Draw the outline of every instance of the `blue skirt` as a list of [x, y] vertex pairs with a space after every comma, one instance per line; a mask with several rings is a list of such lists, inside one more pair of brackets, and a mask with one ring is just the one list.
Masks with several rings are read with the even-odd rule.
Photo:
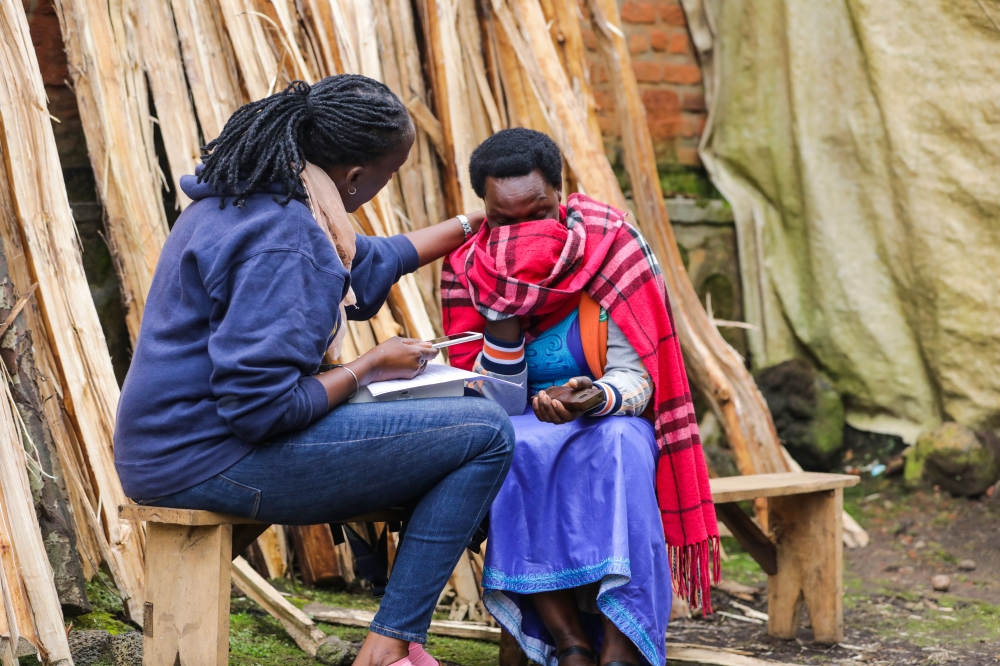
[[557, 425], [539, 422], [529, 407], [523, 415], [512, 418], [517, 440], [511, 471], [493, 504], [483, 580], [485, 606], [496, 620], [515, 637], [529, 658], [543, 666], [557, 666], [555, 644], [525, 594], [581, 587], [577, 595], [584, 623], [596, 649], [601, 649], [601, 612], [632, 640], [648, 664], [665, 665], [666, 633], [672, 602], [672, 588], [664, 535], [655, 493], [656, 444], [652, 424], [644, 418], [622, 416], [578, 419], [568, 424]]

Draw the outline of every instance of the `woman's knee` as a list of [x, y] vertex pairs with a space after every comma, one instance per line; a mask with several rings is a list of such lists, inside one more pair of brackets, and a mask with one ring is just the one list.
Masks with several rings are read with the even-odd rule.
[[504, 457], [509, 461], [513, 454], [516, 438], [509, 416], [500, 405], [491, 400], [483, 398], [465, 398], [463, 406], [463, 421], [476, 430], [477, 449], [480, 454], [491, 454]]

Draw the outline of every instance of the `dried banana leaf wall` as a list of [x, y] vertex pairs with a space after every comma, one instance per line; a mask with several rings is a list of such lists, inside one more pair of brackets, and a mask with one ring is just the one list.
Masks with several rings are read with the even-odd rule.
[[[602, 149], [582, 48], [581, 19], [596, 31], [612, 80], [637, 218], [664, 271], [692, 381], [720, 418], [743, 474], [789, 469], [766, 407], [739, 357], [723, 340], [703, 310], [682, 267], [660, 191], [648, 130], [615, 0], [415, 0], [54, 0], [94, 177], [105, 215], [106, 234], [120, 282], [129, 334], [135, 339], [156, 261], [169, 229], [165, 190], [180, 208], [187, 203], [177, 191], [178, 177], [195, 169], [199, 145], [215, 137], [237, 106], [284, 88], [293, 79], [312, 81], [340, 72], [357, 72], [383, 81], [407, 104], [418, 130], [412, 155], [387, 188], [352, 217], [359, 232], [384, 236], [422, 227], [481, 205], [468, 184], [468, 157], [476, 145], [501, 127], [526, 126], [550, 133], [566, 157], [566, 192], [581, 191], [625, 209], [628, 205]], [[37, 62], [28, 39], [22, 0], [0, 0], [5, 81], [0, 103], [5, 171], [0, 193], [7, 198], [0, 219], [15, 294], [37, 290], [24, 308], [25, 325], [34, 332], [34, 352], [45, 418], [63, 474], [81, 559], [88, 573], [106, 563], [133, 619], [141, 624], [143, 527], [117, 518], [117, 506], [126, 501], [113, 467], [112, 436], [119, 390], [82, 269], [81, 255], [56, 155]], [[386, 305], [371, 322], [352, 322], [342, 358], [347, 361], [394, 334], [429, 338], [439, 329], [438, 267], [428, 267], [399, 281]], [[24, 586], [36, 615], [33, 634], [25, 622], [19, 634], [55, 656], [63, 648], [52, 631], [51, 598], [24, 574]], [[482, 560], [471, 557], [459, 564], [451, 583], [460, 617], [485, 618], [473, 584], [482, 572]], [[277, 527], [256, 543], [258, 566], [271, 576], [287, 568], [287, 535]], [[310, 576], [352, 575], [350, 556], [340, 551], [334, 561], [309, 561]], [[0, 636], [13, 636], [11, 617], [27, 606], [7, 603], [0, 618]], [[291, 532], [296, 544], [330, 544], [326, 531]], [[23, 498], [4, 498], [10, 511]], [[156, 132], [162, 136], [162, 156], [156, 153]], [[17, 549], [34, 556], [30, 540]], [[4, 586], [6, 603], [18, 585]]]

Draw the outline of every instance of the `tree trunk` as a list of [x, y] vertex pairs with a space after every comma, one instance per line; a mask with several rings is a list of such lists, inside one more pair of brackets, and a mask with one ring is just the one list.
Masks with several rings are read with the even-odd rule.
[[[7, 370], [11, 391], [24, 427], [22, 441], [28, 461], [28, 476], [35, 508], [47, 556], [53, 572], [55, 585], [64, 616], [71, 617], [92, 611], [86, 594], [84, 577], [60, 465], [48, 425], [44, 417], [36, 379], [31, 333], [27, 328], [24, 313], [19, 313], [0, 338], [0, 356]], [[0, 321], [5, 321], [19, 300], [11, 281], [3, 246], [0, 241]]]

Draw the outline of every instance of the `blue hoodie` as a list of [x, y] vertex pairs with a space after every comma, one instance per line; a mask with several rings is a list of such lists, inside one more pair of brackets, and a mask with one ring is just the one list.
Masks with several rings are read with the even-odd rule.
[[404, 274], [416, 270], [419, 258], [412, 244], [402, 235], [387, 239], [358, 236], [355, 262], [349, 274], [305, 204], [296, 199], [283, 206], [274, 201], [281, 188], [275, 184], [250, 196], [244, 208], [233, 207], [231, 197], [223, 210], [209, 185], [185, 175], [180, 186], [193, 201], [179, 217], [162, 250], [147, 299], [141, 329], [119, 402], [115, 438], [115, 462], [125, 493], [133, 499], [153, 499], [184, 490], [225, 471], [255, 448], [280, 433], [302, 429], [328, 413], [328, 401], [324, 387], [314, 377], [339, 318], [339, 304], [352, 284], [358, 305], [347, 310], [349, 319], [367, 320], [379, 310], [393, 284]]

